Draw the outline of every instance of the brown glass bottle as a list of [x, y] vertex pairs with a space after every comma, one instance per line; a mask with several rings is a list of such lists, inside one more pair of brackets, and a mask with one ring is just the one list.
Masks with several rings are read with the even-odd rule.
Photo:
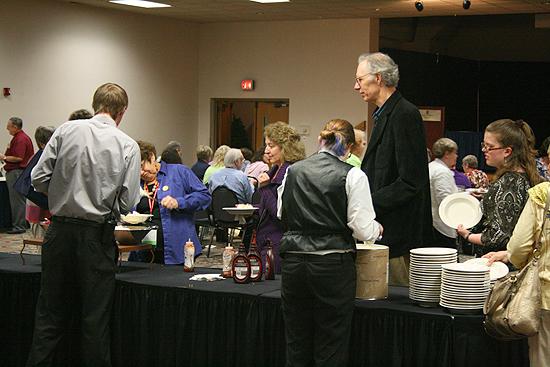
[[268, 237], [267, 242], [267, 248], [265, 262], [266, 273], [265, 278], [267, 280], [273, 280], [275, 279], [275, 275], [274, 260], [275, 262], [273, 247], [273, 243]]
[[257, 246], [256, 241], [254, 236], [253, 240], [250, 246], [248, 256], [250, 263], [250, 282], [260, 282], [262, 279], [263, 271], [263, 267], [260, 255], [257, 250]]
[[250, 280], [250, 262], [245, 250], [244, 244], [241, 242], [238, 252], [234, 259], [232, 267], [233, 278], [235, 283], [248, 283]]

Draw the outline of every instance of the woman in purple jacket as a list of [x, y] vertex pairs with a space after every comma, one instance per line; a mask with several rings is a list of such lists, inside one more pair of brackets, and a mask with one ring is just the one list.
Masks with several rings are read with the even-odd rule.
[[276, 275], [281, 273], [281, 264], [282, 260], [278, 252], [278, 246], [283, 234], [281, 227], [280, 221], [277, 217], [277, 189], [281, 185], [287, 169], [292, 163], [305, 158], [305, 148], [296, 129], [285, 123], [280, 121], [266, 126], [264, 131], [265, 143], [265, 152], [268, 156], [269, 160], [272, 165], [271, 169], [259, 175], [258, 180], [258, 187], [261, 197], [259, 212], [260, 218], [256, 232], [256, 242], [261, 255], [262, 261], [265, 262], [265, 256], [267, 249], [267, 239], [270, 239], [274, 245], [275, 264], [274, 266]]
[[[155, 254], [155, 262], [165, 264], [184, 264], [184, 245], [190, 239], [194, 244], [196, 257], [203, 253], [196, 233], [194, 223], [194, 213], [199, 210], [207, 208], [211, 201], [211, 195], [205, 186], [189, 168], [181, 164], [156, 163], [156, 151], [154, 145], [148, 142], [138, 141], [141, 152], [142, 165], [141, 170], [141, 177], [144, 196], [141, 199], [136, 208], [139, 213], [146, 214], [153, 214], [150, 224], [158, 225]], [[129, 260], [150, 262], [151, 251], [138, 251], [131, 254]]]

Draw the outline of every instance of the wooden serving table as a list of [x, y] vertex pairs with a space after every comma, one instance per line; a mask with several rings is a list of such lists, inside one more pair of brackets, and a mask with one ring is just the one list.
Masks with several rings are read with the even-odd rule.
[[[152, 259], [149, 268], [152, 269], [152, 264], [154, 260], [154, 253], [152, 249], [152, 245], [150, 244], [140, 243], [132, 245], [122, 245], [117, 242], [117, 244], [119, 255], [119, 263], [118, 267], [119, 267], [118, 273], [121, 273], [122, 255], [123, 253], [141, 250], [150, 250], [152, 254]], [[31, 238], [23, 240], [23, 245], [20, 251], [20, 255], [24, 266], [25, 264], [25, 260], [23, 256], [23, 252], [26, 246], [27, 245], [42, 246], [43, 238]]]
[[23, 256], [23, 252], [26, 246], [27, 245], [42, 246], [43, 239], [42, 237], [40, 238], [36, 238], [24, 239], [23, 242], [23, 246], [20, 252], [20, 255], [23, 262], [23, 265], [25, 265], [25, 260]]
[[154, 262], [154, 258], [155, 256], [151, 244], [140, 243], [132, 245], [122, 245], [117, 242], [118, 249], [119, 253], [119, 269], [118, 273], [120, 274], [121, 270], [122, 258], [122, 254], [126, 252], [129, 252], [141, 250], [145, 250], [149, 249], [152, 253], [152, 257], [149, 268], [152, 269], [152, 263]]

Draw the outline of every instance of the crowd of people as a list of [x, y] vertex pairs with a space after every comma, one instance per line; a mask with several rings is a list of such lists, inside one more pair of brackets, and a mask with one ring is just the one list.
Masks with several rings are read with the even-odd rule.
[[[41, 290], [29, 366], [48, 364], [63, 328], [68, 306], [62, 303], [67, 290], [76, 290], [81, 297], [82, 333], [90, 343], [83, 345], [83, 356], [99, 365], [110, 365], [108, 321], [114, 293], [115, 240], [109, 233], [109, 218], [133, 211], [151, 215], [155, 263], [178, 265], [184, 264], [184, 244], [189, 240], [195, 243], [195, 257], [203, 253], [194, 222], [194, 213], [211, 207], [212, 193], [221, 186], [235, 193], [239, 204], [252, 204], [254, 192], [259, 194], [258, 212], [253, 221], [257, 245], [263, 261], [270, 241], [275, 253], [274, 272], [282, 275], [281, 296], [285, 328], [287, 365], [346, 366], [356, 285], [355, 241], [371, 241], [389, 247], [389, 285], [408, 286], [410, 249], [421, 247], [451, 247], [470, 255], [508, 262], [519, 268], [530, 259], [543, 220], [541, 213], [549, 184], [548, 161], [549, 136], [536, 153], [534, 133], [526, 122], [503, 119], [490, 123], [485, 130], [481, 149], [487, 165], [496, 169], [491, 180], [480, 168], [476, 151], [462, 158], [463, 173], [457, 170], [458, 144], [447, 137], [437, 140], [430, 151], [427, 146], [424, 123], [418, 109], [398, 92], [399, 68], [387, 54], [375, 53], [359, 56], [354, 87], [365, 102], [375, 103], [374, 124], [369, 136], [344, 119], [329, 120], [320, 134], [317, 153], [308, 158], [298, 130], [283, 121], [266, 125], [263, 136], [265, 145], [253, 150], [222, 145], [214, 151], [204, 144], [196, 147], [196, 163], [190, 168], [182, 164], [182, 150], [189, 149], [176, 141], [169, 142], [159, 157], [153, 143], [134, 140], [117, 129], [128, 106], [128, 95], [119, 85], [109, 83], [99, 87], [93, 98], [94, 115], [85, 110], [75, 111], [59, 129], [39, 126], [34, 134], [39, 150], [35, 155], [31, 139], [22, 131], [23, 120], [13, 116], [6, 126], [13, 139], [0, 160], [4, 161], [13, 223], [10, 234], [23, 233], [31, 222], [34, 235], [44, 235]], [[479, 199], [483, 218], [474, 228], [448, 227], [439, 215], [439, 207], [445, 198], [471, 187], [468, 193]], [[530, 342], [530, 359], [540, 365], [549, 365], [550, 288], [543, 287], [543, 332]], [[151, 262], [151, 252], [133, 252], [128, 260]], [[45, 219], [52, 220], [47, 232], [40, 234], [38, 224]], [[547, 239], [541, 252], [544, 265], [549, 255]], [[541, 279], [550, 282], [547, 266], [541, 266]], [[75, 251], [84, 240], [87, 251]], [[94, 154], [86, 148], [94, 142]]]

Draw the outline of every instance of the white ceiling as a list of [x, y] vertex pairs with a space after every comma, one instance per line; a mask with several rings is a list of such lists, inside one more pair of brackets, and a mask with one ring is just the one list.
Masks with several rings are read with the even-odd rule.
[[234, 22], [302, 20], [327, 19], [419, 17], [437, 16], [492, 15], [550, 13], [550, 0], [471, 0], [471, 7], [467, 10], [463, 9], [461, 0], [422, 0], [424, 7], [423, 12], [418, 12], [415, 7], [415, 0], [292, 0], [287, 3], [263, 4], [245, 0], [155, 0], [172, 6], [170, 8], [144, 9], [122, 5], [112, 4], [107, 0], [55, 0], [76, 4], [129, 11], [139, 13], [172, 17], [192, 22]]

